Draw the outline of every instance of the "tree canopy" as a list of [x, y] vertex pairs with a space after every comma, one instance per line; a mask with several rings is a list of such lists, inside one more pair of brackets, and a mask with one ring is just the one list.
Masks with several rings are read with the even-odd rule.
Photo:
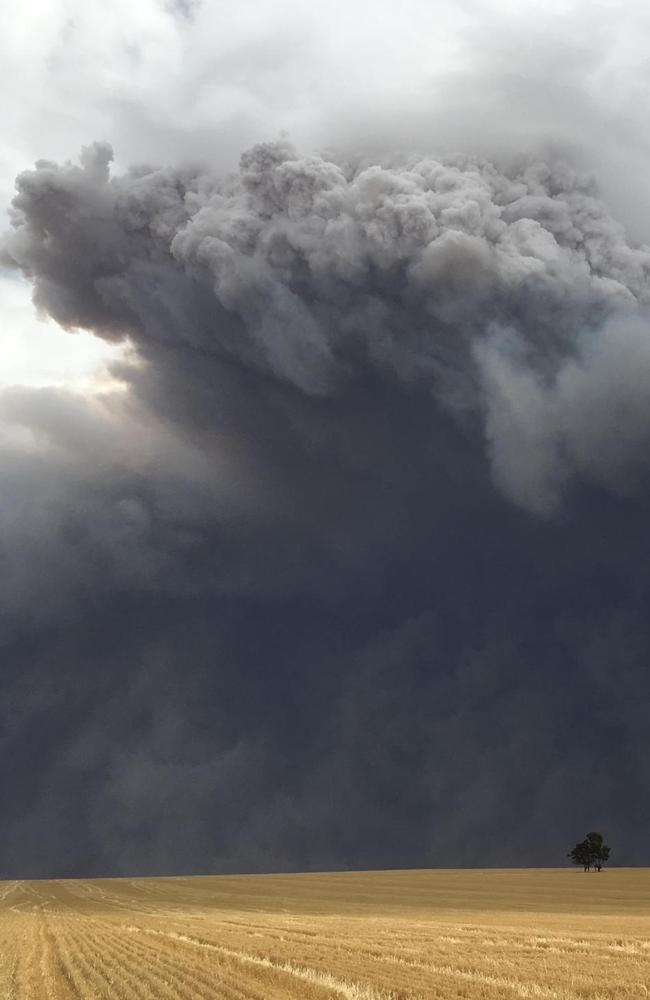
[[577, 843], [568, 855], [574, 864], [583, 866], [584, 871], [592, 870], [601, 872], [603, 864], [610, 858], [610, 847], [604, 844], [603, 835], [595, 831], [590, 831], [582, 841]]

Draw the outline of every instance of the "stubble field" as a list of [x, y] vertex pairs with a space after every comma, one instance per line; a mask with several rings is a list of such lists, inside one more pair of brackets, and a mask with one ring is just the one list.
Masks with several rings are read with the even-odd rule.
[[613, 869], [599, 874], [550, 869], [538, 870], [411, 871], [260, 876], [0, 882], [0, 997], [21, 999], [122, 998], [181, 1000], [278, 1000], [286, 998], [367, 1000], [541, 998], [545, 1000], [644, 998], [650, 994], [650, 870]]

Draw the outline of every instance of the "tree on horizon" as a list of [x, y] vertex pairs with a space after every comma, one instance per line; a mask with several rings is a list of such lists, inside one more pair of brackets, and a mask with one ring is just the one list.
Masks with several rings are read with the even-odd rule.
[[609, 859], [611, 851], [610, 847], [604, 844], [603, 835], [595, 831], [590, 831], [586, 836], [584, 840], [576, 844], [574, 848], [569, 852], [568, 856], [574, 864], [583, 866], [584, 872], [588, 871], [593, 867], [593, 871], [601, 871], [604, 863]]

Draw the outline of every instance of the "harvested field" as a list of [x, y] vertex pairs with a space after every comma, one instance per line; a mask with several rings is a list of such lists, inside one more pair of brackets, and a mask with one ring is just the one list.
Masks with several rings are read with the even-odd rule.
[[639, 1000], [650, 995], [650, 870], [613, 869], [599, 874], [548, 870], [410, 871], [259, 876], [0, 882], [0, 996], [17, 1000], [133, 998], [140, 1000], [280, 1000], [284, 998], [367, 1000], [536, 998], [565, 1000], [625, 998]]

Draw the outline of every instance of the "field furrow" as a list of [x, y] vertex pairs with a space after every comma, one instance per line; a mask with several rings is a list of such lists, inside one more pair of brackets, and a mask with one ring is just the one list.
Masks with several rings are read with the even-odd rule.
[[285, 876], [25, 882], [0, 883], [0, 1000], [511, 1000], [645, 1000], [650, 997], [650, 872], [612, 869], [602, 877], [573, 872], [384, 872]]
[[[223, 958], [231, 959], [239, 964], [257, 969], [263, 969], [306, 984], [310, 987], [322, 987], [326, 995], [342, 996], [348, 1000], [392, 1000], [392, 994], [377, 990], [368, 984], [339, 978], [326, 971], [286, 960], [277, 960], [251, 952], [239, 951], [198, 938], [172, 931], [168, 932], [146, 928], [144, 933], [174, 940], [193, 949], [206, 950]], [[132, 932], [140, 933], [143, 929], [131, 927]], [[305, 990], [302, 986], [301, 995], [305, 996]]]

